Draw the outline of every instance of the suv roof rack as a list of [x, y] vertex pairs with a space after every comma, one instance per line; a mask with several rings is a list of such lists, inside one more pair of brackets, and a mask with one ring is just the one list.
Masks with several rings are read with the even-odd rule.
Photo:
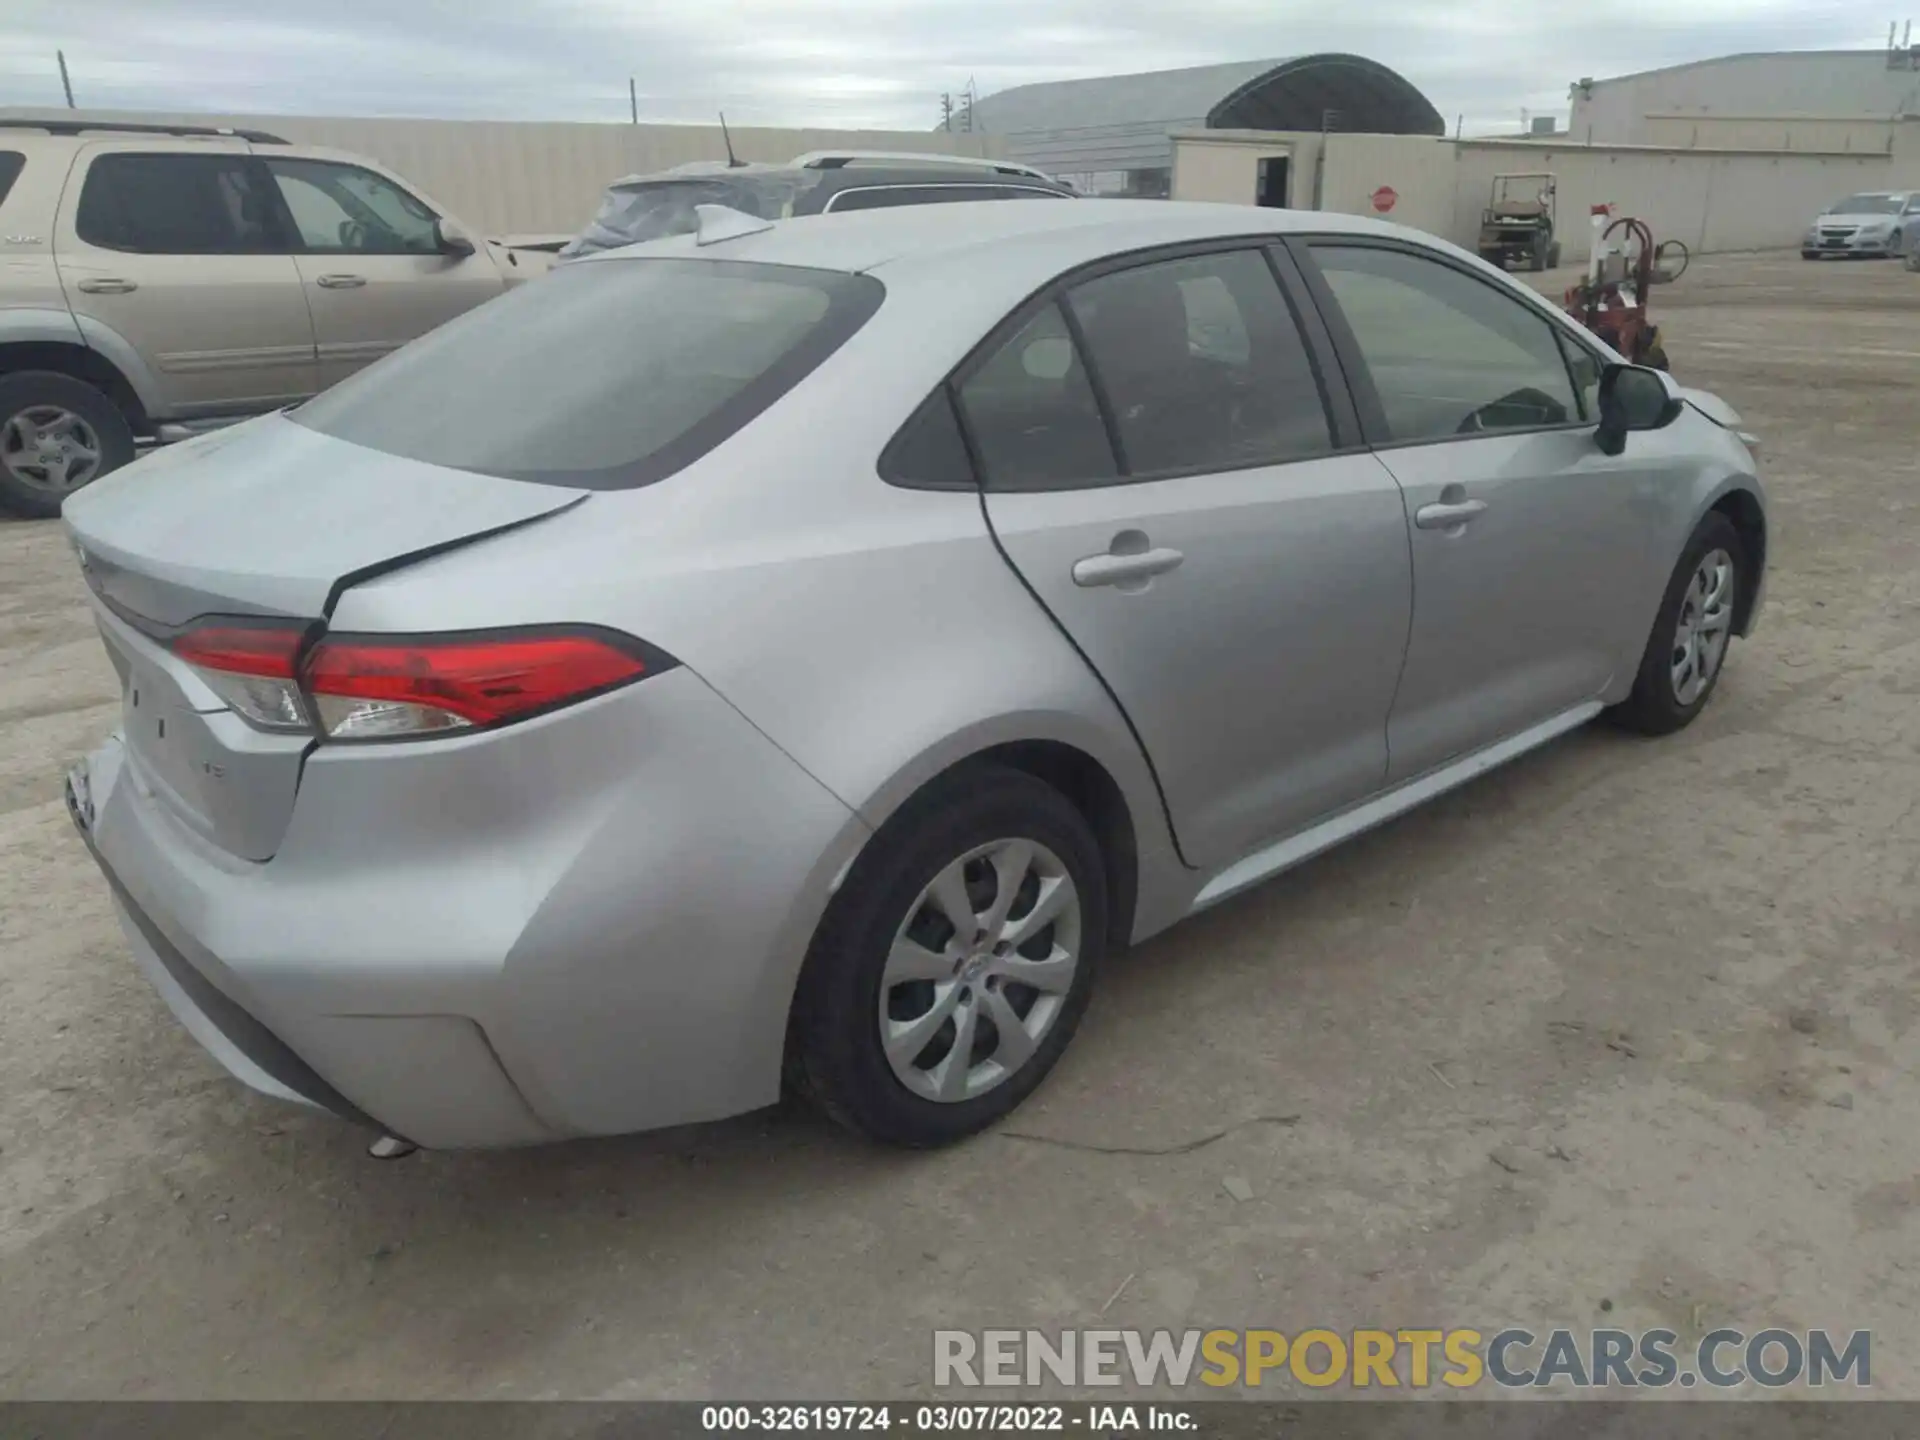
[[251, 143], [285, 145], [291, 143], [280, 136], [253, 129], [206, 126], [91, 120], [0, 118], [0, 128], [41, 130], [51, 135], [67, 137], [98, 131], [167, 135], [181, 137], [201, 136], [242, 139]]
[[1014, 161], [987, 157], [932, 153], [851, 150], [824, 150], [809, 152], [797, 157], [791, 163], [795, 168], [818, 169], [841, 169], [853, 164], [878, 162], [909, 167], [919, 165], [981, 169], [1057, 183], [1054, 178], [1043, 171]]

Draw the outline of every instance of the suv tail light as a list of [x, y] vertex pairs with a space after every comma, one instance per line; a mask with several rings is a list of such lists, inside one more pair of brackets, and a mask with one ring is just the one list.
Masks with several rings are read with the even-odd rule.
[[620, 632], [594, 627], [552, 627], [430, 635], [321, 635], [309, 642], [309, 627], [218, 618], [200, 623], [176, 639], [172, 646], [239, 715], [265, 730], [318, 734], [332, 740], [401, 739], [497, 727], [590, 698], [675, 665], [674, 659]]

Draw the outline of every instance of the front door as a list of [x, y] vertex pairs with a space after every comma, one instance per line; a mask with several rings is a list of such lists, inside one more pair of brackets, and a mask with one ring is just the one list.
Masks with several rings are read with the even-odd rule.
[[1644, 500], [1669, 474], [1660, 460], [1601, 454], [1594, 441], [1598, 364], [1595, 354], [1527, 300], [1496, 281], [1407, 246], [1328, 240], [1309, 247], [1334, 303], [1330, 323], [1349, 332], [1356, 390], [1385, 463], [1405, 491], [1416, 600], [1406, 662], [1388, 728], [1392, 776], [1404, 780], [1599, 698], [1639, 650], [1627, 632], [1646, 599], [1632, 590], [1648, 571]]
[[483, 245], [465, 255], [442, 250], [434, 210], [390, 179], [360, 165], [304, 158], [267, 159], [300, 246], [295, 259], [314, 321], [322, 387], [330, 385], [413, 339], [504, 291], [504, 279]]
[[195, 144], [193, 152], [160, 150], [129, 143], [100, 143], [81, 150], [70, 178], [55, 235], [56, 262], [67, 301], [74, 313], [113, 330], [141, 355], [153, 376], [166, 419], [267, 410], [310, 395], [317, 387], [313, 324], [266, 174], [244, 149]]
[[1377, 790], [1386, 778], [1385, 722], [1403, 655], [1412, 598], [1400, 491], [1388, 471], [1368, 453], [1342, 453], [1295, 314], [1263, 251], [1250, 247], [1156, 259], [1098, 275], [1044, 306], [957, 384], [958, 408], [984, 472], [988, 518], [1009, 560], [1109, 686], [1135, 727], [1156, 770], [1183, 853], [1194, 866], [1220, 866]]

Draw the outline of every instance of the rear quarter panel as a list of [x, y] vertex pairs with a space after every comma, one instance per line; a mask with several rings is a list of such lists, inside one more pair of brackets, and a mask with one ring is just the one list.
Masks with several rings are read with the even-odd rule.
[[884, 307], [842, 350], [747, 429], [677, 475], [645, 489], [597, 493], [575, 511], [354, 588], [341, 597], [332, 622], [337, 629], [424, 630], [567, 620], [609, 624], [659, 645], [699, 674], [781, 749], [875, 828], [933, 776], [985, 748], [1017, 740], [1054, 740], [1082, 750], [1104, 766], [1127, 802], [1140, 861], [1135, 936], [1151, 932], [1185, 912], [1196, 882], [1177, 858], [1148, 765], [1112, 700], [995, 550], [975, 493], [900, 490], [879, 480], [876, 458], [900, 422], [1013, 301], [951, 286]]

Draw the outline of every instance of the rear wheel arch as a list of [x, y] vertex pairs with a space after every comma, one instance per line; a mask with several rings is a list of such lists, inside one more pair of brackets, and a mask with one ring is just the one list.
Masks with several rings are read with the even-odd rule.
[[1043, 740], [1012, 742], [990, 748], [961, 762], [955, 769], [977, 764], [998, 764], [1030, 774], [1062, 794], [1086, 820], [1098, 841], [1107, 880], [1109, 954], [1125, 947], [1131, 938], [1138, 892], [1139, 846], [1131, 810], [1117, 781], [1098, 760], [1086, 752], [1064, 742]]
[[1140, 839], [1131, 805], [1109, 767], [1084, 748], [1062, 740], [1037, 738], [1001, 741], [985, 745], [929, 773], [882, 813], [875, 815], [864, 807], [861, 811], [872, 827], [868, 839], [848, 862], [835, 886], [836, 892], [866, 852], [897, 818], [914, 810], [925, 798], [946, 789], [969, 770], [998, 766], [1023, 772], [1050, 786], [1072, 804], [1091, 829], [1099, 845], [1107, 881], [1109, 947], [1119, 950], [1130, 942], [1138, 897]]
[[0, 377], [27, 371], [48, 371], [66, 375], [100, 390], [115, 404], [135, 434], [151, 433], [152, 423], [135, 389], [124, 373], [98, 351], [78, 343], [36, 340], [0, 342]]

